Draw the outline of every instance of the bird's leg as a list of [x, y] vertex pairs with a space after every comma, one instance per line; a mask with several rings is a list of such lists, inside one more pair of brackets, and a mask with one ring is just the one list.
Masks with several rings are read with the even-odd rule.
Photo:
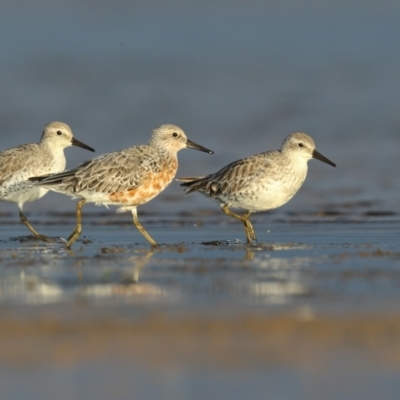
[[250, 237], [251, 241], [257, 241], [254, 229], [249, 219], [249, 217], [251, 213], [249, 210], [243, 217], [244, 219], [245, 228], [246, 232], [246, 235], [249, 240]]
[[256, 238], [254, 229], [251, 223], [248, 219], [251, 213], [250, 211], [249, 211], [242, 216], [236, 214], [229, 210], [227, 205], [222, 206], [222, 210], [225, 214], [234, 218], [240, 221], [244, 224], [244, 228], [247, 240], [247, 243], [252, 243], [252, 242], [257, 240]]
[[48, 241], [49, 238], [44, 235], [39, 234], [32, 226], [29, 222], [26, 217], [20, 209], [20, 219], [23, 224], [29, 229], [36, 238], [44, 241]]
[[141, 224], [140, 223], [137, 216], [137, 211], [135, 207], [133, 210], [132, 208], [133, 222], [136, 227], [149, 242], [150, 242], [151, 246], [155, 247], [159, 246], [158, 245], [145, 230]]
[[82, 208], [86, 201], [84, 198], [77, 203], [76, 210], [76, 226], [69, 237], [67, 243], [65, 247], [66, 247], [68, 250], [71, 246], [77, 239], [80, 235], [82, 230], [82, 223], [81, 225], [82, 217]]

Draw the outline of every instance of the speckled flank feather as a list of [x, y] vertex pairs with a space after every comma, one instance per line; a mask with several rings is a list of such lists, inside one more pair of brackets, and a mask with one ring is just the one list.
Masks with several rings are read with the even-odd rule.
[[[175, 176], [178, 166], [177, 152], [182, 149], [188, 147], [207, 152], [212, 152], [188, 140], [183, 130], [174, 125], [163, 125], [153, 131], [149, 144], [136, 146], [100, 156], [62, 173], [42, 178], [35, 179], [41, 187], [65, 194], [72, 197], [83, 199], [82, 205], [86, 202], [93, 202], [99, 205], [110, 205], [119, 206], [118, 211], [131, 211], [134, 217], [134, 223], [150, 242], [153, 246], [157, 244], [148, 235], [137, 221], [136, 212], [136, 207], [149, 201], [166, 188]], [[71, 246], [78, 236], [79, 213], [77, 212], [77, 227], [71, 236], [67, 247]]]
[[[267, 151], [231, 163], [217, 172], [200, 178], [179, 178], [178, 181], [184, 182], [180, 185], [185, 188], [185, 193], [189, 194], [197, 191], [201, 193], [220, 204], [224, 212], [242, 221], [248, 228], [246, 234], [249, 242], [255, 239], [254, 230], [251, 236], [252, 227], [247, 217], [252, 213], [280, 207], [291, 199], [301, 187], [307, 175], [307, 161], [312, 158], [316, 158], [335, 166], [334, 164], [315, 150], [315, 143], [311, 137], [303, 133], [295, 133], [288, 136], [284, 141], [280, 150]], [[245, 219], [229, 211], [229, 207], [241, 208], [247, 211]]]

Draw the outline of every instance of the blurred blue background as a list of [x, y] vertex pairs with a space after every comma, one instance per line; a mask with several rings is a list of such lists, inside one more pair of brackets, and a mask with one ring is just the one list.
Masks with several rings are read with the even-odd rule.
[[[0, 114], [1, 149], [39, 140], [43, 126], [52, 120], [62, 120], [71, 126], [77, 138], [96, 148], [98, 154], [147, 142], [152, 129], [164, 123], [173, 123], [182, 127], [190, 139], [215, 150], [214, 157], [188, 150], [181, 151], [178, 176], [211, 173], [233, 160], [264, 150], [279, 148], [284, 138], [293, 131], [305, 131], [315, 139], [318, 150], [339, 165], [336, 169], [315, 161], [311, 162], [309, 176], [301, 192], [285, 207], [283, 211], [328, 206], [337, 207], [357, 201], [372, 201], [374, 207], [397, 209], [400, 205], [400, 184], [396, 178], [400, 140], [400, 3], [394, 0], [372, 1], [221, 1], [72, 1], [5, 1], [1, 4]], [[173, 183], [163, 194], [143, 207], [149, 210], [171, 210], [217, 207], [198, 194], [184, 199], [177, 184]], [[25, 205], [26, 211], [73, 210], [73, 203], [63, 195], [49, 194], [39, 201]], [[66, 151], [69, 168], [93, 155], [75, 147]], [[15, 206], [1, 203], [2, 210], [15, 210]]]

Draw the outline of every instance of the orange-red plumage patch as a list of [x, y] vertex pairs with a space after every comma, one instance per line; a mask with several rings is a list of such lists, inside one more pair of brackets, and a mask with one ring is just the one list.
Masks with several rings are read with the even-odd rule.
[[143, 180], [142, 184], [136, 188], [131, 189], [123, 192], [119, 192], [110, 194], [110, 201], [126, 206], [136, 206], [147, 202], [156, 196], [167, 187], [174, 177], [177, 169], [177, 163], [172, 163], [160, 173], [156, 174], [149, 172]]

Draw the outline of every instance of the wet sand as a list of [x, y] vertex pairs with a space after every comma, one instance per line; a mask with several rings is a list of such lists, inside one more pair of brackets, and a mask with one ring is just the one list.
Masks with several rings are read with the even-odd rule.
[[400, 319], [398, 314], [388, 315], [361, 315], [354, 314], [329, 316], [315, 315], [307, 309], [300, 309], [296, 312], [273, 316], [249, 312], [227, 317], [222, 316], [188, 315], [172, 316], [168, 313], [153, 312], [135, 321], [111, 315], [72, 319], [61, 318], [54, 309], [32, 319], [3, 314], [0, 327], [0, 357], [2, 364], [14, 367], [32, 367], [44, 365], [68, 366], [96, 362], [120, 363], [155, 368], [165, 368], [175, 365], [226, 370], [248, 370], [280, 366], [314, 369], [334, 359], [346, 359], [350, 350], [355, 360], [368, 356], [375, 366], [385, 366], [390, 369], [398, 370], [400, 366]]

